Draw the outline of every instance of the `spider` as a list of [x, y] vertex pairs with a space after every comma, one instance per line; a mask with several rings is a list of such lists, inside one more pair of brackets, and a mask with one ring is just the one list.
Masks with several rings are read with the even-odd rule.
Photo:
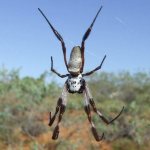
[[101, 69], [103, 63], [106, 57], [106, 55], [104, 56], [102, 61], [101, 61], [100, 65], [91, 71], [84, 73], [83, 74], [84, 62], [84, 56], [85, 42], [86, 40], [89, 36], [91, 32], [93, 26], [102, 8], [102, 6], [101, 6], [98, 11], [95, 17], [90, 26], [85, 33], [82, 39], [81, 46], [77, 46], [73, 47], [70, 56], [69, 62], [67, 64], [66, 53], [66, 47], [64, 41], [62, 37], [58, 32], [52, 25], [40, 8], [38, 8], [38, 9], [49, 25], [55, 35], [60, 42], [62, 47], [63, 55], [66, 68], [69, 73], [64, 75], [61, 74], [56, 71], [53, 66], [53, 59], [51, 55], [51, 71], [56, 74], [60, 77], [63, 78], [68, 77], [65, 83], [63, 88], [62, 93], [57, 102], [57, 104], [55, 112], [53, 116], [51, 116], [51, 112], [50, 111], [49, 118], [49, 126], [51, 126], [54, 122], [56, 118], [57, 114], [59, 114], [57, 123], [55, 127], [53, 132], [52, 139], [55, 140], [58, 138], [59, 134], [59, 125], [62, 119], [62, 117], [65, 111], [67, 102], [67, 94], [70, 93], [79, 93], [79, 94], [83, 93], [84, 97], [84, 109], [86, 113], [91, 126], [91, 130], [94, 137], [96, 141], [100, 141], [104, 138], [104, 133], [100, 136], [97, 131], [91, 117], [91, 106], [93, 110], [104, 122], [104, 123], [109, 124], [113, 122], [120, 116], [124, 109], [124, 106], [118, 115], [110, 121], [104, 117], [102, 113], [98, 110], [97, 109], [95, 103], [88, 87], [88, 85], [83, 77], [88, 76], [92, 74], [96, 71]]

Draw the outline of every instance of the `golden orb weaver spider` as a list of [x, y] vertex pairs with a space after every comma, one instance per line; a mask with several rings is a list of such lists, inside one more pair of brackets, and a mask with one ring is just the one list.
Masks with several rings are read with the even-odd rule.
[[86, 73], [83, 73], [84, 63], [84, 56], [85, 42], [88, 37], [90, 34], [93, 26], [102, 8], [102, 6], [101, 6], [98, 11], [95, 17], [90, 26], [85, 33], [82, 39], [81, 46], [76, 46], [72, 49], [69, 61], [69, 63], [67, 63], [66, 54], [66, 47], [64, 41], [62, 37], [58, 32], [52, 25], [40, 8], [38, 8], [38, 9], [42, 15], [46, 20], [53, 32], [57, 38], [61, 43], [62, 48], [63, 52], [64, 61], [68, 72], [70, 73], [63, 75], [62, 75], [55, 70], [53, 66], [53, 59], [51, 56], [51, 71], [55, 73], [60, 77], [63, 78], [68, 77], [68, 78], [65, 83], [63, 88], [62, 93], [57, 102], [57, 104], [55, 112], [53, 116], [51, 116], [51, 112], [50, 111], [49, 122], [49, 126], [51, 126], [55, 120], [57, 114], [59, 113], [58, 119], [57, 123], [53, 132], [52, 139], [56, 140], [58, 138], [59, 134], [59, 125], [62, 119], [62, 117], [65, 111], [67, 102], [67, 94], [70, 93], [83, 93], [84, 95], [85, 104], [84, 109], [86, 113], [91, 126], [91, 130], [96, 141], [101, 141], [104, 136], [104, 132], [100, 137], [99, 135], [92, 120], [91, 115], [91, 108], [89, 107], [92, 107], [93, 111], [101, 118], [104, 123], [109, 124], [116, 120], [121, 114], [123, 112], [124, 108], [124, 106], [118, 115], [110, 121], [104, 117], [102, 113], [98, 110], [97, 109], [94, 101], [87, 84], [83, 77], [85, 76], [89, 76], [90, 75], [96, 71], [101, 69], [103, 63], [106, 57], [106, 54], [104, 57], [99, 66], [94, 69], [93, 70]]

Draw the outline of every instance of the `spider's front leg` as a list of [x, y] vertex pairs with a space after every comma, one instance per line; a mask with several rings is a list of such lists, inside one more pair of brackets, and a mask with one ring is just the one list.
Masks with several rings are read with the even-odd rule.
[[58, 120], [55, 128], [53, 132], [52, 139], [56, 140], [58, 138], [59, 132], [59, 125], [61, 121], [63, 113], [65, 112], [67, 101], [67, 93], [68, 93], [66, 84], [65, 84], [63, 89], [62, 94], [57, 103], [56, 111], [55, 112], [53, 116], [54, 117], [51, 117], [51, 113], [50, 111], [50, 116], [49, 125], [51, 126], [53, 123], [55, 119], [58, 112], [59, 112]]
[[83, 36], [81, 44], [81, 53], [82, 61], [81, 74], [83, 72], [84, 64], [84, 52], [85, 46], [85, 42], [89, 36], [91, 32], [93, 26], [102, 8], [102, 6], [101, 6], [98, 11], [91, 24], [87, 30], [86, 31], [84, 35]]
[[53, 59], [51, 55], [51, 71], [58, 75], [59, 77], [64, 78], [68, 76], [70, 74], [62, 75], [56, 71], [53, 67]]
[[106, 57], [106, 54], [101, 62], [101, 64], [97, 67], [91, 71], [90, 71], [81, 75], [84, 77], [84, 76], [88, 76], [94, 73], [95, 71], [100, 70]]
[[111, 120], [110, 121], [105, 117], [103, 115], [100, 111], [97, 110], [95, 103], [93, 99], [93, 97], [92, 97], [87, 84], [86, 83], [85, 89], [89, 100], [90, 104], [92, 107], [94, 112], [98, 114], [101, 119], [107, 124], [109, 124], [115, 121], [122, 113], [124, 109], [124, 105], [122, 108], [122, 109], [118, 115]]
[[91, 125], [91, 129], [94, 137], [96, 141], [101, 141], [103, 139], [104, 135], [104, 133], [100, 136], [97, 131], [91, 117], [91, 112], [89, 99], [87, 93], [85, 89], [83, 92], [84, 93], [85, 107], [84, 108], [87, 115], [89, 121]]
[[64, 57], [64, 61], [67, 69], [68, 71], [68, 66], [66, 56], [66, 48], [65, 43], [62, 37], [58, 32], [52, 25], [48, 19], [39, 7], [38, 9], [39, 11], [45, 19], [49, 25], [53, 32], [57, 38], [61, 43], [62, 48]]

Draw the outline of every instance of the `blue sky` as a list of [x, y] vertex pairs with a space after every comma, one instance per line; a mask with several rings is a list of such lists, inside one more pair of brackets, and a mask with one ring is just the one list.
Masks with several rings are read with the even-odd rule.
[[42, 9], [51, 22], [63, 37], [67, 48], [67, 58], [69, 58], [70, 52], [73, 46], [80, 45], [82, 37], [86, 30], [89, 26], [100, 6], [104, 6], [93, 28], [93, 30], [90, 36], [86, 42], [85, 57], [85, 71], [89, 71], [98, 65], [106, 53], [107, 57], [102, 68], [103, 71], [114, 72], [119, 72], [123, 70], [127, 70], [132, 72], [143, 71], [150, 71], [150, 0], [74, 0], [76, 1], [70, 0], [24, 0], [26, 1], [16, 0], [11, 1], [9, 0], [1, 1], [0, 4], [0, 66], [4, 65], [9, 69], [21, 67], [21, 76], [32, 76], [37, 77], [46, 70], [50, 70], [50, 56], [53, 56], [55, 68], [61, 73], [66, 73], [66, 69], [63, 60], [61, 46], [46, 22], [38, 11], [38, 7]]

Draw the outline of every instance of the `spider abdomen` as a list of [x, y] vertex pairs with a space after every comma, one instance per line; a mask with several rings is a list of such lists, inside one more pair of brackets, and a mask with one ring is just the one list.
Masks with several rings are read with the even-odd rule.
[[68, 71], [72, 74], [76, 75], [80, 73], [80, 70], [82, 66], [82, 63], [81, 50], [79, 46], [75, 46], [75, 48], [74, 46], [71, 52], [69, 61], [68, 66]]
[[83, 91], [83, 89], [84, 85], [83, 87], [84, 81], [84, 79], [83, 79], [81, 74], [79, 74], [79, 75], [75, 77], [69, 76], [66, 82], [67, 82], [68, 92], [71, 93], [82, 93]]

